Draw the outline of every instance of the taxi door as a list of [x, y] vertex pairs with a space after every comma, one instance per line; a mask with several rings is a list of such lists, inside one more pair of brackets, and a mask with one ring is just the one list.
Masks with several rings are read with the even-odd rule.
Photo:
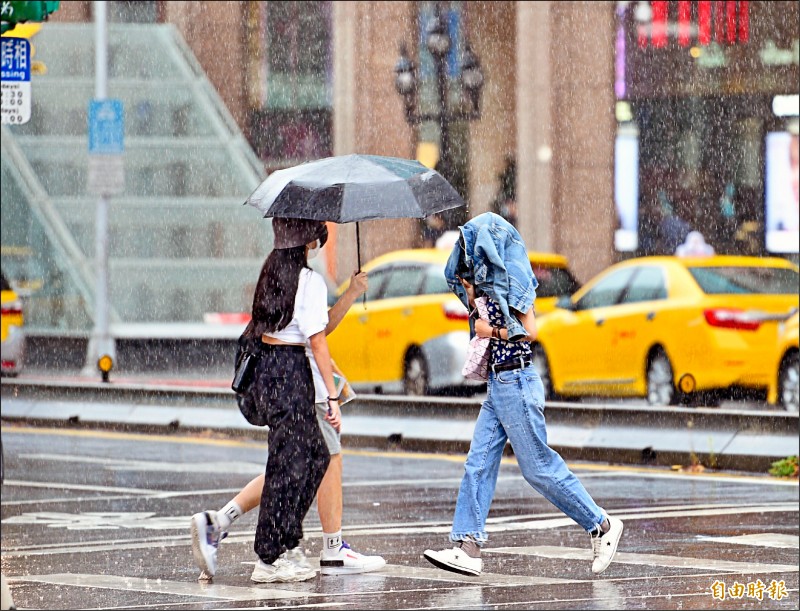
[[386, 383], [402, 380], [405, 354], [409, 346], [416, 343], [420, 332], [431, 320], [430, 313], [426, 312], [422, 303], [425, 299], [419, 295], [424, 275], [424, 267], [405, 264], [392, 267], [384, 285], [379, 299], [370, 305], [367, 348], [367, 357], [370, 363], [370, 381]]
[[615, 372], [617, 356], [609, 350], [611, 336], [608, 323], [614, 316], [617, 305], [633, 273], [631, 267], [614, 271], [596, 283], [575, 302], [575, 311], [565, 316], [558, 334], [559, 342], [550, 349], [552, 374], [565, 394], [587, 394], [601, 391]]
[[635, 272], [619, 303], [608, 312], [605, 324], [607, 336], [606, 351], [606, 360], [611, 363], [604, 375], [604, 390], [614, 395], [640, 395], [645, 386], [645, 364], [647, 352], [651, 346], [658, 342], [665, 321], [663, 309], [666, 303], [667, 293], [665, 275], [661, 267], [652, 265], [634, 268]]
[[368, 275], [368, 289], [365, 296], [356, 300], [334, 331], [327, 338], [331, 356], [352, 384], [359, 384], [374, 381], [371, 370], [367, 347], [372, 338], [370, 319], [376, 304], [380, 303], [379, 297], [382, 291], [383, 285], [389, 274], [389, 268], [371, 270]]

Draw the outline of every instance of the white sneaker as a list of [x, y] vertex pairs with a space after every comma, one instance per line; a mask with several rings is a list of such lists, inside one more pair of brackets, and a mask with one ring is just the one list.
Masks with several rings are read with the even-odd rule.
[[459, 546], [454, 548], [440, 551], [428, 550], [424, 551], [424, 556], [429, 562], [442, 569], [466, 575], [470, 575], [477, 576], [481, 574], [482, 568], [482, 559], [469, 556]]
[[384, 567], [386, 563], [385, 559], [379, 556], [366, 556], [352, 550], [346, 542], [343, 541], [337, 553], [333, 555], [326, 554], [323, 550], [320, 554], [320, 562], [321, 574], [328, 575], [339, 575], [363, 573], [375, 571]]
[[601, 574], [610, 564], [616, 553], [619, 541], [623, 531], [623, 523], [619, 518], [608, 517], [610, 527], [608, 531], [599, 536], [591, 536], [593, 555], [592, 573]]
[[305, 581], [316, 576], [315, 570], [306, 570], [291, 562], [284, 557], [279, 557], [273, 564], [269, 565], [265, 563], [259, 558], [255, 564], [254, 570], [251, 576], [252, 581], [258, 583], [272, 583], [276, 582], [285, 583]]
[[308, 571], [313, 571], [314, 570], [307, 557], [304, 550], [299, 546], [291, 550], [284, 552], [281, 556], [290, 562]]
[[200, 579], [210, 579], [215, 575], [217, 564], [217, 554], [220, 541], [228, 534], [222, 532], [218, 524], [216, 511], [205, 511], [193, 515], [191, 521], [191, 527], [192, 549], [195, 562], [202, 572]]

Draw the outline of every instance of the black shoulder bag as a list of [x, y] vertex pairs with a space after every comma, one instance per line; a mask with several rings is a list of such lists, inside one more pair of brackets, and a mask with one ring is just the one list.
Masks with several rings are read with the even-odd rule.
[[256, 371], [261, 352], [261, 338], [256, 334], [254, 322], [251, 321], [238, 340], [235, 358], [235, 366], [234, 375], [231, 387], [236, 394], [237, 403], [242, 414], [249, 423], [258, 426], [265, 426], [267, 422], [266, 414], [259, 410], [257, 399], [257, 386]]

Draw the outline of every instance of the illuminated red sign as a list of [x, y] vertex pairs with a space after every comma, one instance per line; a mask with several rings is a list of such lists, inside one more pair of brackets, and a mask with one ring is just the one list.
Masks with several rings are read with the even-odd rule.
[[[650, 2], [651, 16], [650, 23], [640, 22], [637, 29], [638, 46], [645, 48], [651, 45], [655, 48], [667, 48], [670, 37], [674, 37], [681, 48], [695, 44], [693, 30], [696, 32], [696, 44], [703, 46], [711, 44], [712, 40], [720, 44], [732, 45], [749, 42], [749, 2], [742, 0], [703, 0], [691, 2], [682, 0], [675, 2], [655, 0]], [[694, 22], [698, 25], [695, 29], [691, 26]]]

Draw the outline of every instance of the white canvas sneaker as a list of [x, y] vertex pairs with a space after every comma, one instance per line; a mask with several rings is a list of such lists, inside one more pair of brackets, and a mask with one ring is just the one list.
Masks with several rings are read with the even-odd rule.
[[217, 511], [207, 511], [194, 514], [191, 520], [191, 532], [193, 556], [198, 567], [202, 571], [200, 579], [210, 579], [215, 575], [217, 564], [217, 554], [220, 541], [228, 534], [221, 532], [216, 515]]
[[343, 541], [337, 553], [332, 555], [326, 554], [323, 550], [320, 554], [320, 564], [321, 574], [328, 575], [340, 575], [364, 573], [378, 570], [385, 566], [385, 559], [379, 556], [367, 556], [359, 553], [351, 549], [347, 543]]
[[316, 576], [316, 571], [312, 570], [306, 570], [281, 556], [273, 564], [269, 565], [265, 563], [259, 558], [255, 564], [254, 570], [251, 576], [252, 581], [258, 583], [286, 583], [304, 581], [308, 580]]
[[482, 559], [469, 556], [459, 546], [454, 548], [440, 551], [428, 550], [424, 551], [424, 556], [429, 562], [442, 569], [466, 575], [477, 576], [481, 574], [482, 568]]
[[593, 556], [592, 572], [596, 574], [602, 573], [610, 564], [616, 553], [619, 541], [623, 531], [623, 523], [619, 518], [608, 517], [610, 527], [608, 531], [599, 536], [591, 537]]

